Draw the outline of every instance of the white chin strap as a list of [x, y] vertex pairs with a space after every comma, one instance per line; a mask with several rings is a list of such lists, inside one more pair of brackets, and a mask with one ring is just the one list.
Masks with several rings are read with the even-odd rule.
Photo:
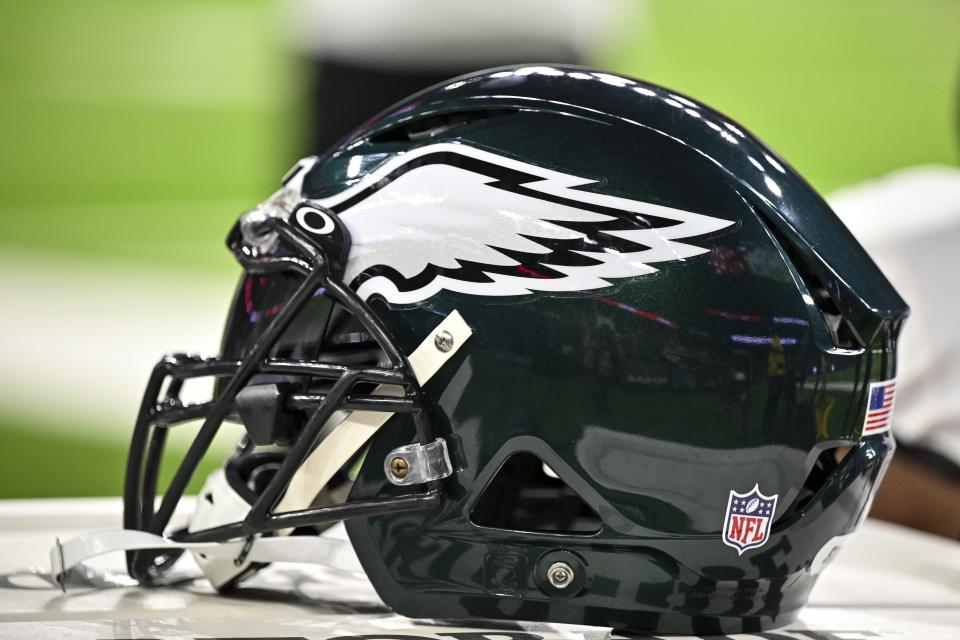
[[[173, 541], [165, 537], [141, 531], [120, 529], [87, 533], [62, 543], [58, 539], [50, 554], [53, 578], [65, 589], [65, 573], [92, 557], [116, 551], [159, 550], [184, 550], [192, 552], [203, 573], [218, 588], [242, 573], [254, 563], [291, 562], [323, 565], [338, 570], [363, 573], [350, 541], [327, 536], [288, 536], [289, 530], [272, 537], [254, 537], [223, 542], [194, 543]], [[338, 424], [296, 471], [275, 512], [281, 513], [309, 508], [337, 470], [343, 467], [393, 414], [388, 412], [354, 411]], [[472, 331], [457, 311], [452, 311], [408, 358], [420, 386], [424, 385], [462, 346], [472, 335]], [[202, 490], [188, 529], [194, 531], [242, 520], [250, 508], [229, 486], [219, 469], [209, 476]], [[381, 385], [374, 393], [389, 395], [393, 390]], [[446, 446], [441, 446], [442, 457], [446, 458]], [[210, 504], [205, 497], [212, 496]]]
[[85, 561], [100, 555], [120, 551], [157, 550], [185, 550], [211, 562], [240, 568], [252, 563], [291, 562], [313, 564], [351, 573], [364, 573], [350, 541], [342, 539], [320, 536], [262, 537], [224, 542], [194, 543], [180, 543], [158, 535], [136, 530], [115, 529], [86, 533], [61, 544], [59, 539], [50, 552], [51, 575], [65, 591], [65, 574]]

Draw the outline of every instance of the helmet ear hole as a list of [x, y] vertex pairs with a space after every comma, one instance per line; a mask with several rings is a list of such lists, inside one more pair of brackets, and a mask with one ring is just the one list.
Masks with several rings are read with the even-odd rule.
[[551, 468], [533, 453], [519, 452], [507, 459], [484, 489], [471, 514], [471, 519], [477, 526], [536, 532], [591, 534], [599, 532], [603, 524], [598, 514]]
[[827, 484], [834, 476], [836, 471], [855, 448], [848, 445], [839, 445], [824, 449], [820, 453], [807, 477], [799, 494], [791, 506], [781, 517], [786, 517], [802, 511]]
[[853, 446], [842, 446], [836, 448], [832, 450], [834, 459], [838, 465], [848, 456], [853, 449]]

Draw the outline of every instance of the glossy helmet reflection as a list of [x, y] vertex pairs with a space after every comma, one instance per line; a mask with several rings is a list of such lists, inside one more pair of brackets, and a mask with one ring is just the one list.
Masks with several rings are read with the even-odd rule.
[[[197, 560], [217, 586], [232, 587], [263, 564], [247, 554], [260, 540], [311, 536], [342, 519], [360, 563], [386, 604], [411, 617], [541, 620], [664, 632], [725, 633], [766, 628], [793, 620], [836, 545], [862, 521], [894, 446], [889, 427], [895, 389], [896, 337], [908, 308], [822, 199], [785, 161], [730, 119], [689, 98], [654, 85], [584, 68], [529, 66], [482, 71], [421, 92], [367, 122], [332, 151], [298, 164], [277, 194], [237, 222], [227, 243], [244, 268], [218, 358], [171, 356], [158, 363], [148, 386], [131, 448], [125, 495], [125, 525], [186, 543], [220, 542], [241, 549], [225, 561], [200, 553]], [[171, 515], [222, 422], [242, 422], [245, 434], [225, 464], [208, 478], [187, 529], [170, 530]], [[200, 418], [204, 423], [157, 507], [154, 501], [166, 435], [177, 423]], [[129, 551], [129, 572], [145, 582], [164, 574], [176, 551]], [[211, 402], [185, 406], [178, 397], [185, 379], [210, 376], [219, 380]]]

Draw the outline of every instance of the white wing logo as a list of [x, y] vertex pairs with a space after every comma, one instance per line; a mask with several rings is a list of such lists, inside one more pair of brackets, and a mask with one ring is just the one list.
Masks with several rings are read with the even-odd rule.
[[674, 208], [578, 189], [595, 181], [564, 174], [460, 144], [443, 143], [419, 148], [389, 161], [345, 191], [317, 202], [337, 213], [353, 240], [345, 277], [365, 300], [377, 293], [396, 305], [421, 302], [442, 290], [482, 296], [520, 296], [538, 292], [565, 292], [593, 290], [611, 286], [613, 280], [655, 273], [652, 263], [686, 259], [708, 251], [680, 240], [725, 229], [734, 222]]

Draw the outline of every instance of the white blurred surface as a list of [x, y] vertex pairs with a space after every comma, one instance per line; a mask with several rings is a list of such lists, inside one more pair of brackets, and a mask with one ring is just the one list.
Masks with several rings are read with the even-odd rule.
[[[88, 437], [127, 440], [152, 366], [167, 352], [217, 354], [234, 283], [232, 278], [171, 272], [130, 264], [92, 263], [30, 253], [21, 255], [7, 250], [0, 258], [0, 270], [11, 275], [0, 281], [0, 295], [7, 302], [0, 319], [0, 411], [66, 430], [92, 425], [101, 427], [85, 431]], [[201, 396], [209, 392], [198, 387], [194, 391]]]
[[[526, 631], [547, 640], [604, 640], [618, 636], [606, 629], [563, 625], [493, 623], [487, 628], [460, 628], [434, 621], [415, 621], [393, 614], [379, 601], [368, 582], [362, 577], [297, 565], [274, 564], [233, 596], [219, 596], [202, 580], [187, 581], [176, 587], [146, 589], [130, 586], [106, 588], [71, 587], [65, 595], [35, 572], [45, 571], [48, 551], [55, 537], [67, 537], [93, 529], [118, 527], [121, 510], [117, 499], [64, 500], [0, 502], [0, 638], [48, 639], [241, 637], [246, 638], [290, 637], [327, 640], [336, 636], [371, 634], [409, 634], [437, 640], [446, 632], [475, 631], [499, 640], [495, 630]], [[933, 640], [954, 640], [960, 636], [960, 544], [874, 521], [870, 521], [845, 545], [821, 579], [799, 621], [763, 638], [781, 640], [852, 640], [874, 638]], [[98, 562], [97, 567], [109, 572], [122, 571], [122, 557], [117, 553]], [[735, 638], [760, 638], [745, 633]]]

